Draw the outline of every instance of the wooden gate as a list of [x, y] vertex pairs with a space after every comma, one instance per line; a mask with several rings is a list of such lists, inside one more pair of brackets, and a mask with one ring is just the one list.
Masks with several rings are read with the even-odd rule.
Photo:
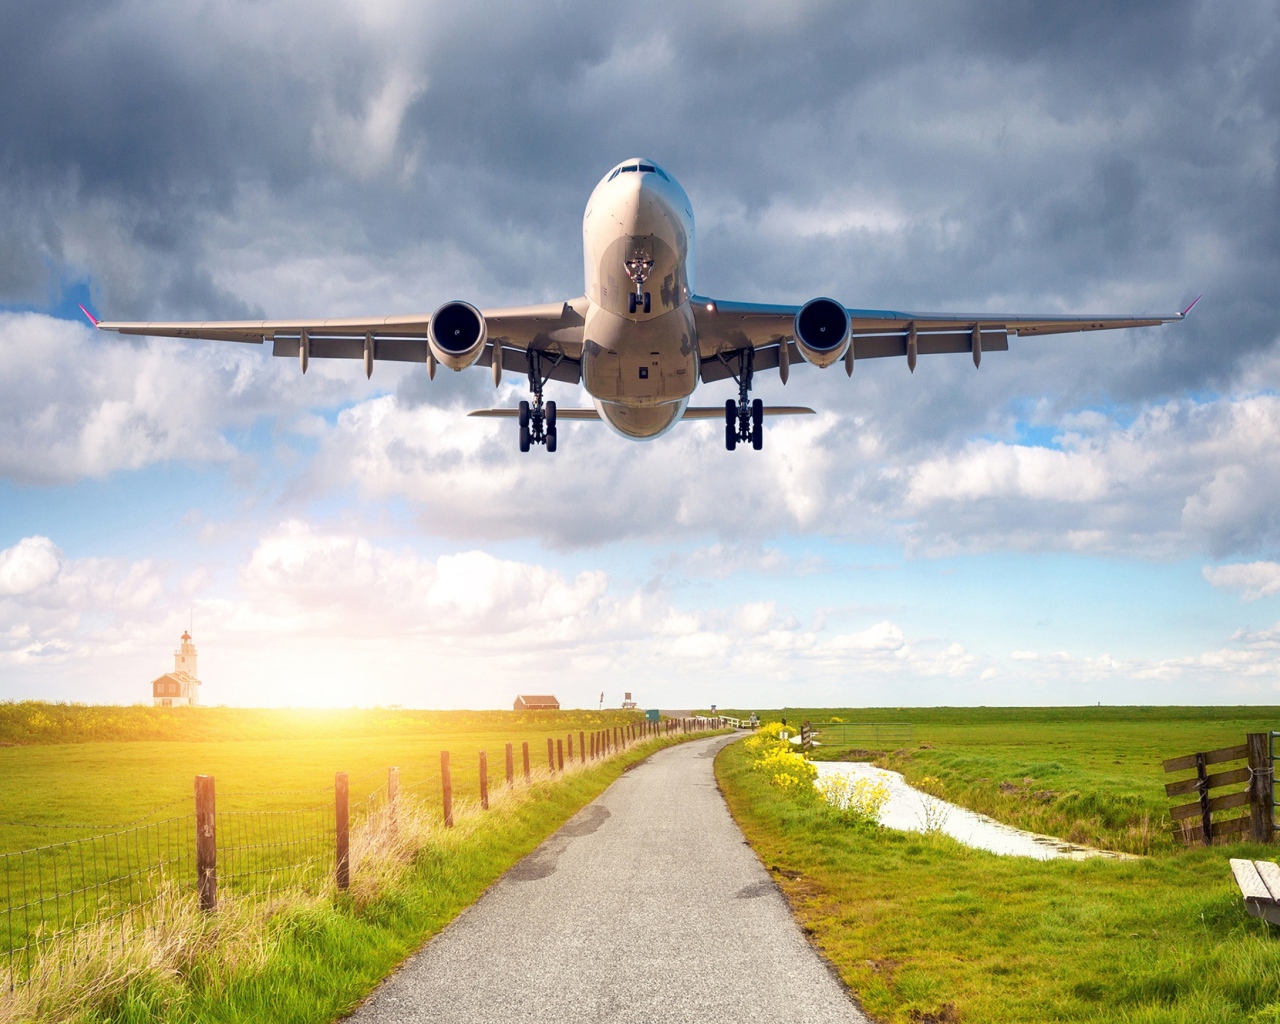
[[[1172, 807], [1170, 813], [1177, 834], [1187, 846], [1198, 841], [1210, 846], [1214, 841], [1240, 841], [1271, 842], [1273, 828], [1272, 765], [1269, 733], [1250, 733], [1245, 744], [1168, 759], [1163, 764], [1165, 772], [1195, 771], [1195, 776], [1165, 785], [1169, 797], [1195, 794], [1193, 801]], [[1210, 773], [1209, 767], [1242, 761], [1246, 764]], [[1247, 807], [1246, 814], [1223, 818], [1220, 812]], [[1240, 785], [1245, 788], [1215, 796], [1212, 791]]]

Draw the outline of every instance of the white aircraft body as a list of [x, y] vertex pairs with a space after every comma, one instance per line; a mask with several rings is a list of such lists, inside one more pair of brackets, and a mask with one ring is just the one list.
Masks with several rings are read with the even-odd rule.
[[[919, 355], [970, 352], [976, 367], [984, 352], [1008, 350], [1008, 334], [1039, 335], [1156, 325], [1184, 319], [1191, 307], [1172, 315], [1106, 316], [1043, 316], [908, 312], [849, 308], [829, 298], [815, 298], [801, 306], [728, 302], [696, 294], [694, 280], [694, 220], [689, 197], [672, 176], [651, 160], [631, 159], [614, 167], [591, 192], [583, 222], [585, 294], [560, 303], [481, 310], [464, 301], [447, 302], [430, 315], [225, 322], [105, 322], [87, 315], [97, 328], [124, 334], [273, 344], [274, 355], [298, 358], [304, 374], [311, 358], [361, 358], [368, 376], [377, 360], [424, 362], [432, 379], [439, 364], [458, 371], [474, 366], [489, 366], [496, 387], [507, 370], [528, 376], [532, 400], [514, 409], [479, 410], [471, 415], [518, 418], [522, 451], [537, 443], [555, 451], [557, 419], [602, 419], [625, 438], [657, 438], [683, 419], [724, 417], [727, 449], [746, 441], [761, 449], [765, 416], [813, 412], [803, 407], [768, 407], [749, 397], [755, 372], [776, 369], [785, 385], [791, 365], [802, 362], [825, 368], [842, 361], [850, 375], [857, 359], [903, 356], [913, 372]], [[736, 380], [740, 395], [722, 408], [691, 408], [688, 403], [698, 384], [729, 378]], [[542, 397], [547, 380], [582, 383], [595, 409], [560, 409]]]

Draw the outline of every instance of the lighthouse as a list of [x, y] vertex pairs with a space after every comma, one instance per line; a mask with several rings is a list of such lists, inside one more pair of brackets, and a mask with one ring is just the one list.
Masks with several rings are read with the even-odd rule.
[[197, 651], [189, 631], [184, 631], [181, 638], [180, 647], [174, 651], [175, 667], [173, 672], [165, 674], [152, 681], [153, 705], [158, 707], [193, 706], [198, 704], [198, 690], [200, 683], [197, 673]]

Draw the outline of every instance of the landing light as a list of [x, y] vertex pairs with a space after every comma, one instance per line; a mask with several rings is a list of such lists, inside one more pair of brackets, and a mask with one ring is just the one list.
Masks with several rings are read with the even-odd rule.
[[712, 303], [707, 303], [706, 307], [708, 311], [714, 311], [714, 304]]

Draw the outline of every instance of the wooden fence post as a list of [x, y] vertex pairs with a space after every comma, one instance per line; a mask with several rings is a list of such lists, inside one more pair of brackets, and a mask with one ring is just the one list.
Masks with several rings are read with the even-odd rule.
[[567, 757], [570, 764], [573, 764], [573, 738], [572, 733], [567, 734], [566, 743]]
[[1251, 821], [1253, 842], [1271, 843], [1273, 836], [1272, 787], [1273, 780], [1269, 746], [1270, 733], [1247, 733], [1248, 763], [1250, 774]]
[[530, 758], [529, 743], [526, 741], [522, 743], [523, 769], [524, 779], [526, 783], [530, 781]]
[[587, 759], [586, 752], [585, 735], [583, 731], [579, 731], [579, 762], [585, 764]]
[[483, 810], [489, 810], [489, 804], [487, 768], [487, 753], [483, 750], [479, 752], [479, 766], [480, 788], [481, 806]]
[[213, 913], [217, 906], [216, 837], [216, 814], [214, 776], [196, 775], [195, 781], [196, 842], [197, 882], [200, 910]]
[[337, 888], [342, 891], [349, 887], [350, 874], [349, 863], [349, 787], [348, 773], [338, 771], [335, 775], [335, 824], [336, 846], [336, 868], [335, 877]]
[[395, 832], [398, 822], [399, 771], [397, 766], [393, 766], [388, 769], [388, 813], [391, 830]]
[[444, 821], [445, 827], [453, 827], [452, 789], [449, 752], [442, 750], [440, 758], [441, 763], [442, 797]]
[[514, 777], [513, 747], [512, 743], [506, 743], [505, 748], [505, 767], [506, 783], [509, 788], [513, 785]]
[[554, 774], [555, 766], [554, 741], [549, 736], [547, 742], [547, 747], [549, 767], [550, 771]]
[[1203, 839], [1204, 845], [1208, 846], [1212, 844], [1212, 830], [1210, 802], [1205, 755], [1198, 752], [1195, 756]]
[[556, 750], [558, 767], [558, 771], [562, 774], [564, 770], [564, 745], [562, 740], [556, 739]]

